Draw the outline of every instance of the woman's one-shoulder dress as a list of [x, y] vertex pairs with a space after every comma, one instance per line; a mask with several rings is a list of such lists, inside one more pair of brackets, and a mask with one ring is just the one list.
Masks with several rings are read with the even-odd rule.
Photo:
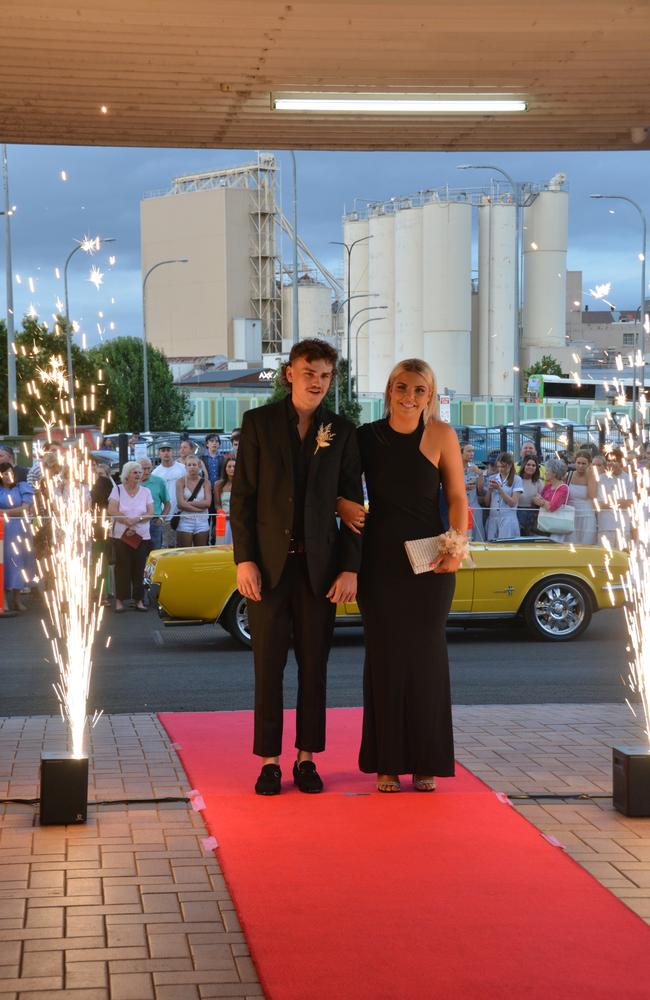
[[360, 427], [358, 435], [369, 500], [369, 513], [364, 530], [362, 564], [359, 579], [359, 600], [364, 622], [366, 649], [364, 672], [364, 716], [359, 768], [367, 773], [453, 776], [454, 758], [450, 685], [445, 626], [455, 587], [455, 574], [413, 573], [404, 548], [404, 541], [436, 535], [444, 530], [439, 511], [440, 474], [420, 450], [423, 423], [411, 434], [402, 434], [393, 430], [385, 419]]

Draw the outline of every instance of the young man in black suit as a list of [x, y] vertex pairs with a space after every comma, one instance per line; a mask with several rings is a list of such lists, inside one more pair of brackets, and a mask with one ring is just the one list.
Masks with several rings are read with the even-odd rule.
[[344, 526], [338, 527], [335, 512], [337, 497], [342, 496], [363, 500], [355, 428], [348, 420], [324, 408], [322, 402], [330, 386], [337, 363], [337, 352], [323, 340], [307, 339], [293, 346], [283, 375], [290, 393], [284, 400], [249, 411], [244, 416], [231, 499], [230, 517], [239, 591], [247, 598], [255, 664], [255, 718], [254, 753], [264, 760], [255, 788], [257, 794], [276, 795], [281, 789], [279, 758], [281, 752], [283, 711], [282, 686], [291, 633], [298, 665], [297, 758], [293, 770], [294, 782], [302, 792], [320, 792], [324, 786], [311, 756], [325, 747], [326, 670], [337, 604], [354, 601], [361, 553], [361, 539]]

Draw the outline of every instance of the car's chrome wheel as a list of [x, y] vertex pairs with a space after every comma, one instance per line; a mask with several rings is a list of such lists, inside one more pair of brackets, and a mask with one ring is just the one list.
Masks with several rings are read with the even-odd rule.
[[236, 640], [249, 647], [251, 646], [251, 638], [248, 617], [247, 600], [236, 590], [230, 599], [222, 616], [221, 623], [223, 626]]
[[556, 578], [537, 585], [526, 599], [525, 616], [528, 625], [537, 636], [543, 639], [553, 641], [565, 641], [575, 638], [585, 630], [591, 619], [592, 611], [590, 597], [582, 585], [574, 581]]

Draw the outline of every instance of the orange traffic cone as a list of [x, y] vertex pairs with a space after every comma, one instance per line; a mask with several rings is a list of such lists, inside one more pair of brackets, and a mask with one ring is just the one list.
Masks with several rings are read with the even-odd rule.
[[216, 512], [215, 535], [222, 538], [226, 536], [227, 520], [227, 516], [224, 510], [220, 508]]

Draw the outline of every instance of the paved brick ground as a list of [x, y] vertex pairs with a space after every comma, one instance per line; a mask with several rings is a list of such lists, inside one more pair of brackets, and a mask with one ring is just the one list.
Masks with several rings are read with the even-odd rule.
[[[262, 997], [262, 991], [244, 938], [201, 819], [184, 801], [98, 804], [105, 800], [185, 798], [189, 786], [175, 752], [154, 715], [103, 717], [92, 732], [89, 819], [85, 826], [39, 828], [33, 804], [0, 803], [0, 1000], [192, 1000], [207, 997]], [[625, 706], [574, 705], [518, 706], [461, 706], [454, 709], [458, 759], [496, 791], [507, 792], [518, 810], [650, 924], [650, 819], [631, 820], [613, 811], [611, 803], [611, 745], [641, 742], [643, 729]], [[0, 793], [2, 798], [37, 798], [40, 751], [65, 749], [65, 730], [61, 719], [48, 717], [0, 719]], [[562, 799], [575, 793], [593, 796], [587, 799]], [[557, 799], [534, 798], [543, 795], [558, 795]]]
[[[205, 997], [261, 997], [261, 987], [215, 856], [203, 843], [207, 835], [200, 815], [183, 802], [91, 805], [86, 826], [39, 828], [33, 805], [5, 804], [0, 807], [0, 1000], [192, 1000]], [[92, 732], [89, 801], [184, 797], [190, 789], [178, 759], [155, 716], [142, 715], [103, 717]], [[41, 750], [65, 750], [65, 731], [60, 718], [5, 718], [0, 725], [0, 790], [5, 798], [35, 798], [38, 794], [38, 769]]]

